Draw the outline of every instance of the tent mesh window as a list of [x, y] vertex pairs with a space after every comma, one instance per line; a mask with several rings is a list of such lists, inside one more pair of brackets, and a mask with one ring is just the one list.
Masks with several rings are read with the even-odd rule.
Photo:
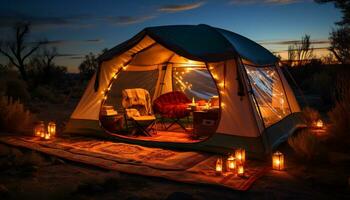
[[291, 113], [290, 109], [285, 93], [282, 82], [277, 71], [274, 66], [272, 67], [255, 67], [246, 65], [245, 67], [252, 87], [253, 93], [257, 102], [258, 109], [259, 109], [263, 119], [265, 126], [267, 127], [279, 121]]
[[213, 96], [217, 96], [218, 94], [217, 89], [213, 80], [207, 68], [201, 67], [173, 67], [173, 87], [174, 91], [183, 91], [188, 98], [192, 99], [194, 97], [196, 100], [203, 99], [209, 100]]
[[109, 105], [114, 106], [115, 109], [119, 112], [124, 112], [124, 110], [122, 106], [122, 92], [124, 89], [141, 88], [145, 89], [149, 92], [151, 97], [152, 97], [155, 91], [159, 71], [158, 70], [144, 71], [121, 71], [117, 78], [112, 84], [111, 90], [108, 95], [107, 102], [106, 100], [105, 105]]

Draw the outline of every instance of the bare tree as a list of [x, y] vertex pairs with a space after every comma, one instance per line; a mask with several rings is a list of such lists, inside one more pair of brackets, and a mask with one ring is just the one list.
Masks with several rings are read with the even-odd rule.
[[311, 46], [310, 37], [309, 35], [304, 35], [306, 36], [303, 36], [300, 42], [295, 42], [294, 45], [290, 45], [288, 48], [288, 55], [289, 61], [293, 63], [293, 62], [296, 63], [297, 66], [301, 66], [305, 64], [315, 57], [313, 55], [313, 47]]
[[49, 49], [45, 47], [44, 47], [41, 52], [41, 55], [44, 66], [47, 66], [45, 67], [50, 68], [53, 64], [52, 62], [54, 58], [58, 56], [57, 48], [55, 47], [51, 47], [53, 48]]
[[26, 42], [28, 36], [30, 32], [30, 24], [26, 23], [17, 23], [14, 27], [15, 38], [13, 41], [9, 41], [5, 43], [1, 43], [0, 48], [0, 53], [9, 59], [10, 63], [14, 65], [19, 71], [23, 80], [27, 81], [28, 80], [26, 68], [26, 62], [29, 57], [30, 56], [36, 51], [37, 51], [43, 42], [31, 43]]

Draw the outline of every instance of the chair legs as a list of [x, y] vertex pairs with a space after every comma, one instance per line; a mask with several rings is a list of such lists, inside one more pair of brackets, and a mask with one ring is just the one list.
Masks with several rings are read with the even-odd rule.
[[178, 124], [182, 129], [186, 131], [186, 127], [180, 122], [180, 118], [176, 118], [174, 119], [173, 119], [172, 123], [168, 126], [167, 127], [164, 125], [165, 126], [165, 130], [167, 130], [173, 126], [173, 125]]
[[153, 130], [153, 133], [156, 133], [157, 131], [156, 127], [155, 130], [153, 127], [157, 125], [156, 120], [149, 122], [147, 125], [141, 124], [137, 121], [136, 120], [132, 120], [136, 128], [137, 129], [142, 133], [146, 135], [147, 136], [152, 136], [151, 132], [148, 130]]

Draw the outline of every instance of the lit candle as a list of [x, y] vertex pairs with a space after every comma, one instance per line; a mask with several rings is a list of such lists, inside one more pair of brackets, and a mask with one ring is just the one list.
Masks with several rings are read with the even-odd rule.
[[195, 100], [193, 96], [192, 101], [192, 105], [195, 106]]
[[236, 149], [235, 154], [236, 161], [241, 164], [244, 164], [245, 162], [245, 150], [240, 148], [238, 149]]
[[244, 166], [242, 165], [238, 165], [237, 170], [237, 175], [240, 176], [244, 176]]
[[216, 173], [217, 175], [221, 175], [223, 170], [222, 162], [222, 158], [218, 158], [216, 162], [216, 166], [215, 170], [216, 168]]
[[227, 160], [227, 167], [228, 171], [233, 171], [236, 167], [236, 161], [233, 155], [230, 155]]
[[277, 152], [273, 154], [272, 159], [272, 168], [275, 170], [283, 170], [284, 168], [284, 156], [281, 152]]

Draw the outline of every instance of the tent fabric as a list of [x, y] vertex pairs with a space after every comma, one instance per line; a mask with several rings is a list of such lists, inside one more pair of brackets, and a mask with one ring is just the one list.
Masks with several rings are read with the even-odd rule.
[[248, 39], [232, 32], [202, 24], [198, 25], [184, 25], [162, 26], [146, 28], [134, 37], [131, 39], [111, 49], [99, 57], [100, 62], [108, 60], [130, 48], [140, 41], [146, 34], [162, 45], [184, 57], [194, 60], [206, 62], [218, 62], [234, 58], [236, 54], [237, 54], [250, 61], [256, 64], [265, 65], [273, 64], [278, 60], [275, 56], [263, 47]]
[[240, 97], [237, 95], [238, 91], [237, 73], [237, 62], [233, 60], [228, 60], [230, 61], [215, 63], [209, 63], [209, 69], [217, 82], [221, 102], [221, 118], [218, 127], [217, 132], [224, 134], [233, 135], [243, 136], [248, 137], [257, 137], [260, 133], [256, 124], [251, 105], [248, 96]]

